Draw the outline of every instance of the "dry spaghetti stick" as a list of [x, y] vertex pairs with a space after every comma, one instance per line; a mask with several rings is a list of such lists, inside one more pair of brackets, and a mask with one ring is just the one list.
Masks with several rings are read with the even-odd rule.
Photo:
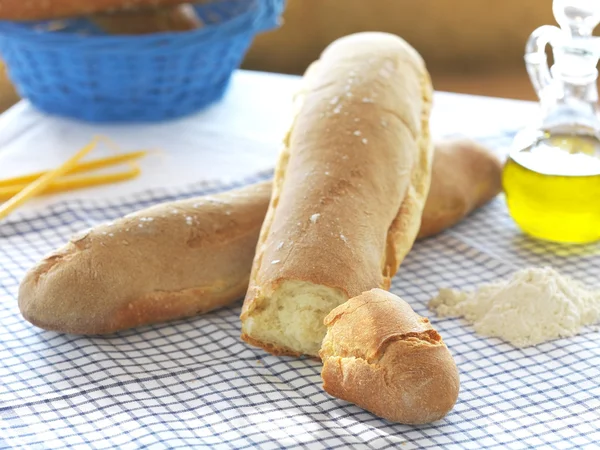
[[0, 219], [4, 218], [10, 213], [33, 197], [42, 192], [44, 192], [53, 181], [72, 170], [82, 158], [88, 154], [97, 144], [98, 138], [94, 138], [92, 141], [63, 164], [59, 167], [45, 174], [30, 184], [13, 197], [11, 198], [0, 207]]
[[[137, 151], [93, 160], [77, 164], [69, 173], [70, 174], [79, 173], [101, 168], [112, 166], [137, 159], [147, 155], [148, 151]], [[47, 173], [47, 171], [40, 171], [42, 172], [33, 173], [7, 179], [0, 180], [0, 188], [5, 187], [11, 187], [19, 185], [23, 188], [23, 184], [29, 183], [37, 179]], [[1, 193], [6, 191], [0, 189]]]
[[[53, 181], [41, 195], [67, 191], [84, 188], [113, 183], [133, 179], [140, 175], [141, 171], [138, 166], [132, 164], [131, 170], [114, 173], [97, 175], [83, 176], [71, 176]], [[19, 192], [28, 185], [17, 185], [0, 187], [0, 201], [6, 200]]]

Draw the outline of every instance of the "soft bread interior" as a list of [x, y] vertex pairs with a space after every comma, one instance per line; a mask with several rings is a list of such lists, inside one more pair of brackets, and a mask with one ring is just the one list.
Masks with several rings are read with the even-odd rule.
[[245, 332], [257, 340], [265, 342], [275, 342], [280, 346], [298, 353], [317, 356], [327, 330], [323, 322], [324, 317], [332, 310], [348, 300], [347, 294], [340, 290], [303, 281], [287, 280], [282, 283], [272, 294], [263, 298], [260, 309], [255, 310], [252, 315], [244, 323]]

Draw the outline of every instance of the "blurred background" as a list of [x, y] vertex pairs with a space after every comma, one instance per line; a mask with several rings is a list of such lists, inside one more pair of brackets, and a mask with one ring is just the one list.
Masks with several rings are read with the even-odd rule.
[[[325, 46], [337, 38], [354, 32], [378, 30], [394, 33], [403, 37], [422, 54], [432, 75], [434, 85], [437, 90], [528, 100], [536, 99], [526, 72], [523, 60], [525, 42], [532, 31], [540, 25], [555, 23], [552, 13], [552, 0], [505, 0], [498, 2], [471, 0], [288, 0], [282, 28], [257, 36], [242, 66], [246, 69], [301, 75], [309, 63], [316, 59]], [[18, 99], [3, 72], [0, 78], [0, 109], [4, 110]]]
[[288, 0], [284, 18], [284, 25], [278, 30], [258, 36], [246, 58], [244, 67], [250, 69], [300, 74], [309, 63], [317, 58], [321, 50], [334, 39], [353, 32], [378, 30], [394, 33], [403, 37], [422, 54], [432, 75], [434, 85], [437, 90], [533, 100], [535, 96], [525, 69], [523, 58], [525, 43], [533, 30], [542, 24], [555, 24], [552, 12], [552, 0], [505, 0], [498, 2], [475, 0]]

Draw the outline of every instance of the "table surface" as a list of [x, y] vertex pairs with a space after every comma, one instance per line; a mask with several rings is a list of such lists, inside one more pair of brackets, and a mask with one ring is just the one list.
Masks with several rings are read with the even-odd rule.
[[[0, 224], [0, 449], [170, 449], [179, 448], [418, 449], [597, 449], [600, 441], [600, 332], [590, 327], [579, 335], [520, 350], [496, 338], [481, 337], [461, 319], [432, 317], [426, 305], [440, 287], [470, 289], [482, 283], [508, 277], [517, 268], [549, 265], [595, 286], [600, 272], [600, 244], [572, 247], [543, 243], [524, 236], [509, 217], [502, 195], [441, 235], [415, 243], [392, 283], [391, 290], [408, 301], [418, 314], [429, 316], [456, 359], [462, 381], [458, 403], [446, 418], [431, 425], [412, 427], [386, 422], [355, 406], [329, 396], [321, 390], [320, 363], [306, 359], [275, 357], [239, 341], [240, 303], [194, 318], [135, 329], [107, 336], [73, 336], [41, 330], [22, 320], [16, 301], [21, 278], [34, 263], [80, 230], [159, 202], [216, 192], [233, 186], [222, 184], [229, 179], [238, 184], [266, 176], [257, 173], [273, 167], [281, 138], [289, 123], [291, 98], [299, 82], [296, 77], [238, 71], [223, 102], [193, 116], [166, 124], [129, 126], [93, 126], [42, 115], [23, 102], [0, 117], [0, 178], [58, 165], [97, 134], [108, 136], [124, 150], [159, 148], [160, 153], [143, 160], [143, 175], [135, 181], [34, 200]], [[502, 153], [510, 145], [512, 133], [536, 116], [536, 104], [437, 92], [431, 125], [433, 137], [466, 134]]]
[[[0, 179], [25, 173], [57, 166], [97, 135], [107, 136], [124, 150], [155, 149], [161, 152], [142, 161], [143, 176], [133, 181], [46, 197], [29, 203], [25, 208], [35, 208], [49, 203], [71, 198], [106, 197], [134, 192], [151, 187], [181, 185], [204, 179], [234, 180], [273, 167], [282, 137], [290, 123], [292, 97], [299, 84], [300, 77], [245, 71], [239, 71], [234, 75], [229, 91], [222, 102], [198, 114], [171, 122], [147, 125], [92, 125], [42, 114], [24, 101], [0, 116]], [[536, 105], [528, 102], [436, 92], [431, 122], [433, 137], [461, 134], [477, 138], [519, 128], [530, 119], [536, 110]], [[93, 153], [93, 157], [105, 154], [106, 149], [100, 148]]]

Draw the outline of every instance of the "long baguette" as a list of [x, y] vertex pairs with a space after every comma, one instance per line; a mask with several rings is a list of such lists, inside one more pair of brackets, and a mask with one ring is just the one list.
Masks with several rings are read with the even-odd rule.
[[[246, 291], [254, 252], [270, 196], [271, 182], [266, 182], [221, 195], [216, 195], [213, 200], [200, 198], [168, 203], [140, 211], [135, 216], [116, 221], [109, 227], [101, 225], [88, 232], [86, 244], [76, 239], [43, 260], [29, 271], [22, 282], [19, 294], [19, 303], [25, 319], [43, 328], [63, 332], [87, 334], [110, 333], [133, 327], [196, 315], [237, 301]], [[435, 149], [430, 194], [425, 205], [419, 238], [425, 238], [457, 223], [474, 208], [488, 201], [500, 191], [501, 164], [491, 153], [472, 141], [451, 140], [438, 143]], [[196, 225], [202, 224], [207, 233], [206, 246], [187, 245], [190, 227], [183, 226], [182, 219], [185, 210], [193, 211]], [[219, 225], [233, 221], [244, 229], [230, 230], [243, 238], [219, 241], [212, 235], [220, 230]], [[159, 216], [163, 225], [137, 229], [131, 234], [131, 221]], [[202, 284], [209, 286], [227, 277], [226, 284], [239, 287], [223, 292], [203, 289]], [[221, 252], [223, 267], [206, 263], [210, 260], [209, 251]], [[112, 237], [127, 233], [126, 243]], [[114, 285], [115, 273], [121, 274], [116, 278], [127, 283]], [[156, 264], [157, 250], [163, 265]], [[136, 309], [128, 311], [130, 302]], [[447, 183], [453, 176], [457, 182]], [[154, 306], [157, 302], [162, 306], [158, 309]], [[126, 257], [120, 256], [125, 249]]]
[[339, 39], [328, 47], [305, 75], [299, 111], [277, 166], [271, 203], [261, 231], [249, 287], [241, 314], [243, 340], [275, 354], [317, 356], [326, 330], [322, 320], [330, 311], [350, 298], [376, 287], [386, 288], [416, 238], [429, 185], [433, 147], [429, 138], [428, 120], [432, 95], [430, 79], [422, 59], [414, 49], [399, 37], [383, 33], [360, 33]]

